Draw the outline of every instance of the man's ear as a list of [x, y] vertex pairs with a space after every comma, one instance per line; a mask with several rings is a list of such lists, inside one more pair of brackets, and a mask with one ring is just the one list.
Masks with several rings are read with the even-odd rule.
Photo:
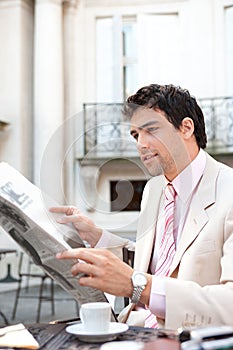
[[194, 132], [194, 123], [192, 119], [188, 117], [187, 117], [183, 119], [181, 123], [180, 128], [179, 128], [182, 135], [184, 139], [188, 139], [193, 136]]

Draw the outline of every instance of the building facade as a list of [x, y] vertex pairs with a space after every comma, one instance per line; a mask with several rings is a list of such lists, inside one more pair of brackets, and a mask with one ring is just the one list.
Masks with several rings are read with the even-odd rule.
[[[127, 123], [122, 120], [120, 107], [125, 98], [142, 86], [150, 83], [175, 84], [186, 88], [199, 99], [209, 103], [209, 110], [213, 109], [212, 99], [233, 97], [233, 0], [47, 0], [0, 0], [0, 119], [5, 126], [0, 129], [0, 161], [7, 161], [59, 202], [76, 204], [100, 225], [121, 235], [135, 237], [141, 190], [149, 176], [139, 161], [133, 145], [127, 135]], [[226, 136], [226, 129], [231, 132], [232, 110], [232, 99], [224, 100], [224, 107], [219, 107], [220, 115], [224, 109], [224, 130], [217, 131], [218, 143]], [[216, 155], [231, 165], [232, 161], [229, 155], [232, 151], [231, 141], [226, 141], [226, 147]], [[0, 232], [0, 245], [14, 245], [5, 234]]]

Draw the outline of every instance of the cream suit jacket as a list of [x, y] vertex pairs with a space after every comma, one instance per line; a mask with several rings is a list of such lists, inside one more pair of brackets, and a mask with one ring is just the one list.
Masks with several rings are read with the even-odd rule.
[[[233, 325], [233, 169], [218, 162], [207, 154], [207, 160], [203, 176], [194, 195], [170, 271], [170, 276], [165, 279], [166, 305], [166, 321], [158, 320], [160, 326], [170, 329], [176, 329], [181, 326], [190, 327], [213, 325]], [[138, 227], [135, 254], [135, 270], [147, 272], [154, 244], [156, 238], [155, 229], [162, 192], [165, 184], [163, 175], [149, 180], [144, 190]]]

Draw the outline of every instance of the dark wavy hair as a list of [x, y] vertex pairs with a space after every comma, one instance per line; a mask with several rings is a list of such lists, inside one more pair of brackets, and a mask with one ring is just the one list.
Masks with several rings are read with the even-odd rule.
[[123, 111], [124, 115], [130, 118], [137, 109], [143, 106], [147, 108], [158, 109], [164, 112], [169, 122], [178, 130], [185, 116], [191, 118], [194, 123], [194, 134], [199, 148], [206, 148], [207, 139], [205, 129], [204, 115], [195, 98], [190, 95], [189, 91], [178, 86], [178, 87], [171, 84], [167, 85], [152, 84], [141, 88], [133, 95], [129, 96], [124, 106]]

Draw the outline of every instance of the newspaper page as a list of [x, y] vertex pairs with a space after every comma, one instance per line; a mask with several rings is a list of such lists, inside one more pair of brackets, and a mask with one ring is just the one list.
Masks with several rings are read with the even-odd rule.
[[84, 303], [98, 301], [107, 301], [105, 294], [102, 292], [93, 288], [80, 286], [78, 283], [79, 276], [74, 277], [70, 271], [73, 264], [72, 260], [58, 260], [55, 256], [57, 252], [75, 247], [86, 247], [78, 233], [71, 225], [58, 224], [56, 221], [57, 214], [51, 213], [46, 208], [59, 205], [43, 194], [41, 190], [29, 181], [20, 173], [15, 169], [6, 163], [2, 162], [0, 164], [0, 225], [21, 247], [32, 259], [35, 264], [39, 266], [76, 300], [80, 305]]

